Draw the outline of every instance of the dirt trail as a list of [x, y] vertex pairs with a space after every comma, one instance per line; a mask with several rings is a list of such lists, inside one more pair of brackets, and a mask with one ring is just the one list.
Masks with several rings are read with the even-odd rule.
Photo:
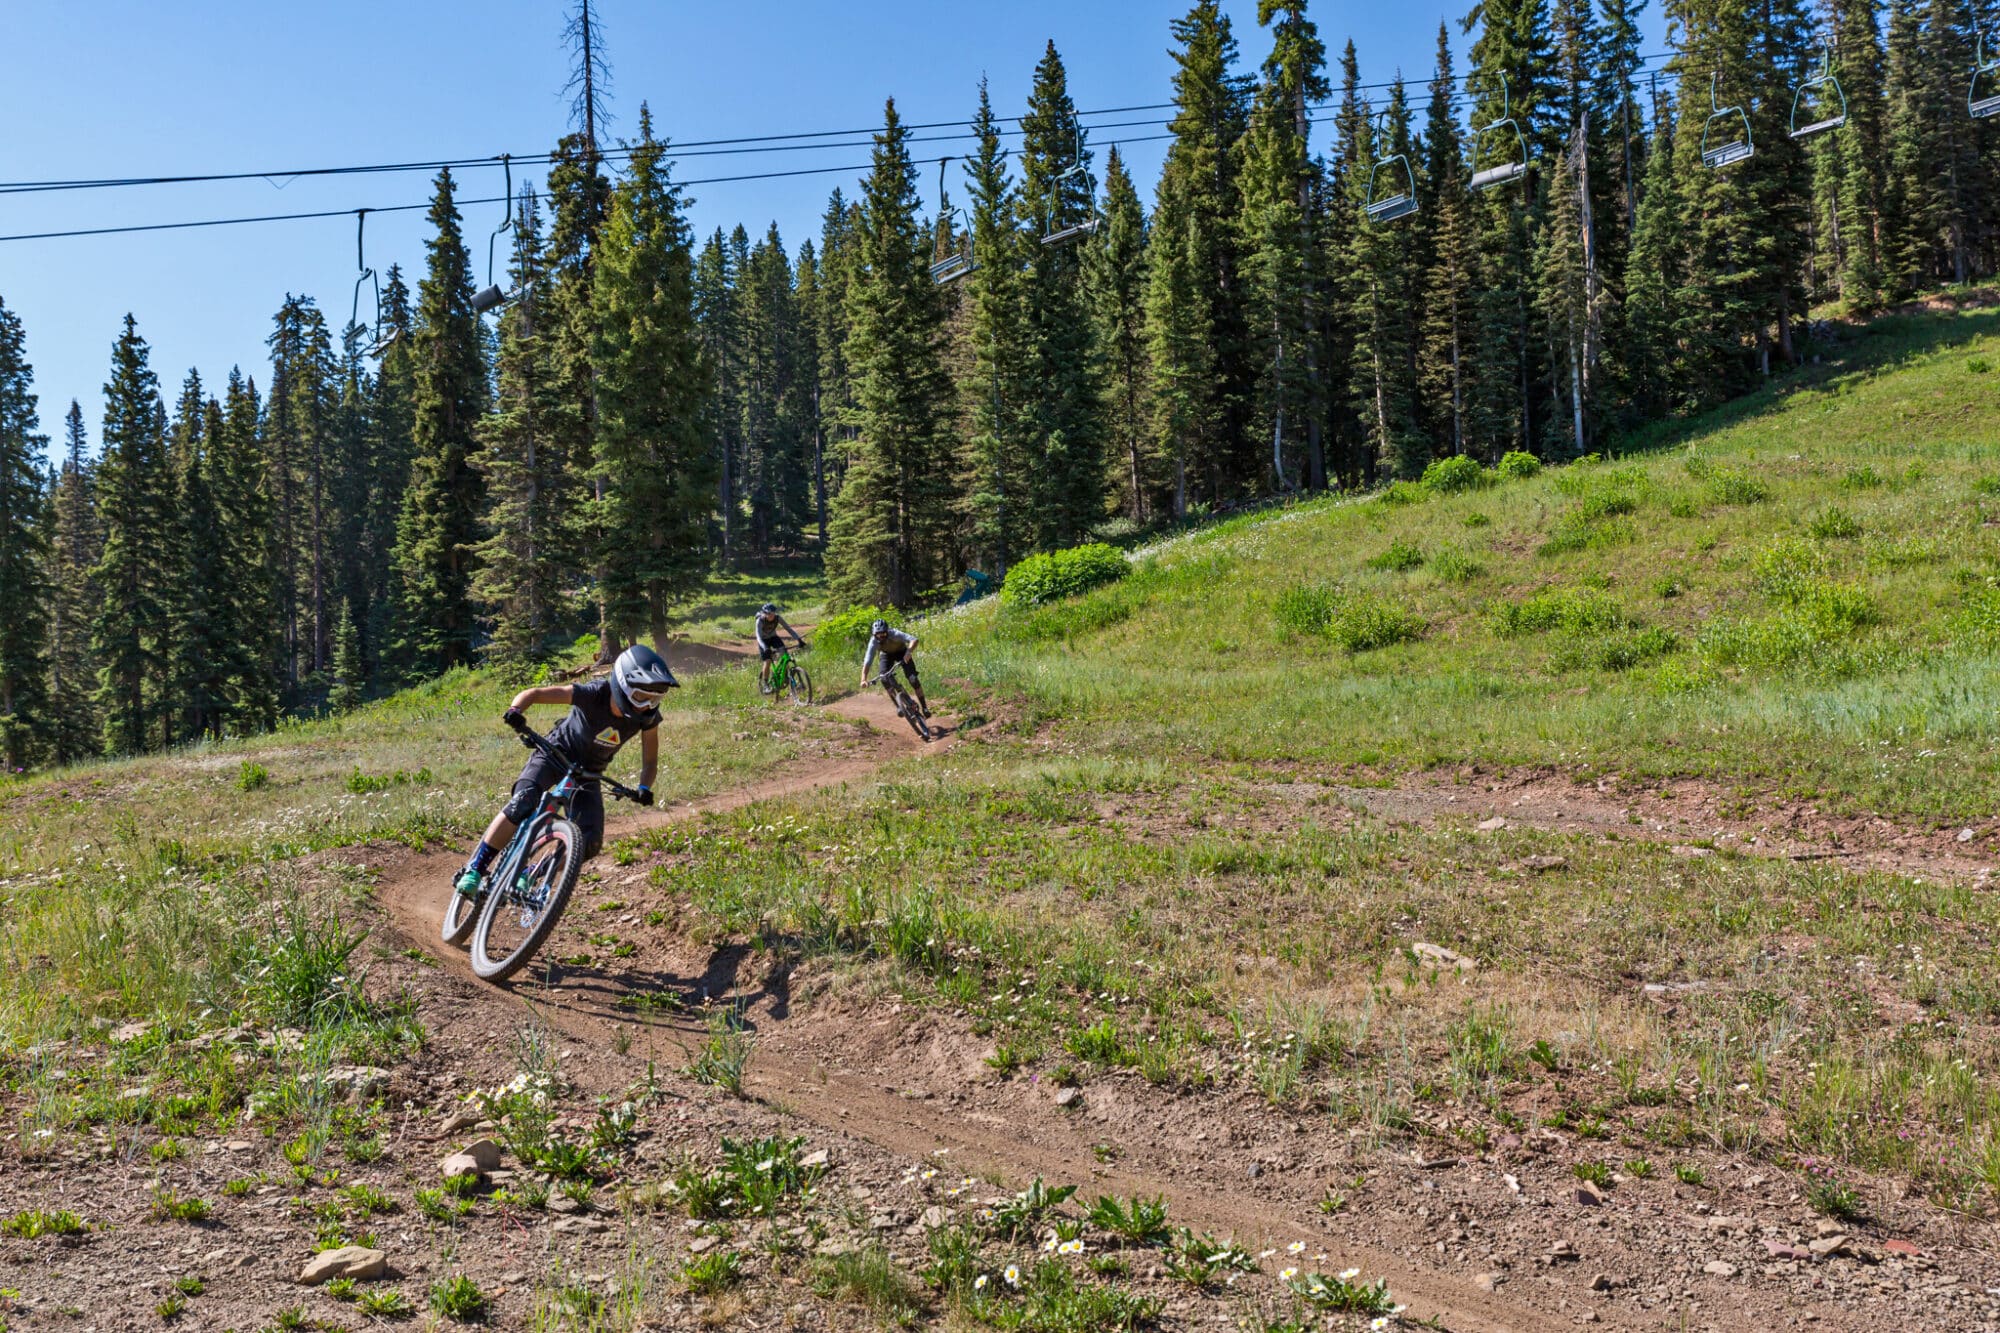
[[[397, 933], [446, 965], [430, 974], [440, 1002], [425, 1009], [440, 1042], [475, 1051], [531, 1016], [575, 1042], [572, 1075], [601, 1093], [627, 1086], [648, 1067], [677, 1068], [706, 1033], [698, 1014], [639, 1020], [629, 1006], [634, 995], [742, 1002], [759, 1038], [745, 1093], [766, 1112], [809, 1124], [853, 1161], [873, 1160], [876, 1178], [941, 1153], [953, 1172], [1084, 1184], [1088, 1191], [1167, 1196], [1176, 1220], [1235, 1236], [1254, 1249], [1301, 1237], [1388, 1282], [1411, 1316], [1460, 1330], [1567, 1328], [1599, 1311], [1617, 1327], [1668, 1327], [1688, 1311], [1605, 1303], [1544, 1262], [1502, 1275], [1476, 1272], [1523, 1235], [1601, 1245], [1599, 1262], [1639, 1270], [1628, 1282], [1670, 1282], [1673, 1263], [1588, 1228], [1611, 1217], [1577, 1218], [1566, 1163], [1480, 1156], [1436, 1162], [1369, 1163], [1369, 1203], [1327, 1217], [1317, 1203], [1355, 1177], [1354, 1147], [1292, 1123], [1251, 1096], [1174, 1097], [1128, 1074], [1094, 1080], [1082, 1102], [1063, 1108], [1051, 1088], [991, 1074], [982, 1045], [934, 1012], [884, 1002], [845, 1012], [837, 1001], [792, 1013], [793, 974], [743, 975], [750, 954], [739, 945], [704, 950], [667, 931], [620, 925], [641, 952], [613, 966], [535, 968], [536, 979], [498, 988], [471, 979], [462, 954], [438, 940], [437, 911], [459, 848], [379, 862], [378, 901]], [[1746, 851], [1953, 874], [1984, 873], [1971, 849], [1940, 834], [1889, 840], [1860, 821], [1826, 821], [1813, 812], [1731, 818], [1721, 800], [1692, 787], [1629, 793], [1543, 774], [1469, 783], [1428, 780], [1393, 789], [1311, 787], [1386, 818], [1426, 821], [1454, 817], [1668, 842], [1736, 839]], [[767, 799], [868, 780], [886, 764], [948, 752], [957, 736], [922, 745], [877, 690], [832, 703], [828, 711], [869, 724], [850, 747], [710, 798], [616, 819], [607, 831], [618, 836]], [[1804, 1315], [1822, 1328], [1864, 1327], [1856, 1311], [1828, 1301], [1806, 1306], [1777, 1288], [1746, 1291], [1710, 1281], [1698, 1304], [1723, 1316], [1714, 1327], [1778, 1326]], [[607, 868], [570, 909], [648, 910], [643, 874]], [[1675, 1194], [1671, 1205], [1636, 1204], [1657, 1236], [1674, 1234], [1676, 1211], [1708, 1207]], [[1459, 1212], [1489, 1219], [1487, 1232], [1458, 1230], [1450, 1263], [1437, 1231]], [[1113, 1138], [1120, 1148], [1108, 1161], [1101, 1145]]]
[[[1089, 1181], [1093, 1190], [1169, 1197], [1177, 1218], [1258, 1244], [1281, 1244], [1289, 1237], [1328, 1233], [1313, 1222], [1311, 1200], [1273, 1200], [1272, 1190], [1237, 1189], [1198, 1170], [1161, 1173], [1098, 1161], [1086, 1123], [1071, 1122], [1049, 1097], [987, 1080], [971, 1107], [842, 1063], [858, 1057], [849, 1019], [834, 1014], [789, 1030], [788, 978], [779, 978], [749, 997], [749, 1016], [761, 1038], [745, 1091], [827, 1131], [909, 1162], [946, 1152], [955, 1170], [997, 1174], [1008, 1180]], [[629, 1084], [652, 1062], [672, 1068], [706, 1032], [699, 1016], [640, 1022], [618, 1005], [635, 987], [674, 978], [709, 1000], [748, 992], [734, 972], [741, 951], [727, 950], [706, 959], [644, 956], [617, 977], [592, 968], [559, 968], [535, 982], [493, 988], [471, 978], [462, 952], [444, 945], [437, 934], [440, 898], [463, 853], [455, 848], [400, 857], [380, 867], [376, 899], [399, 935], [447, 965], [450, 1012], [428, 1016], [470, 1042], [509, 1028], [529, 1013], [584, 1047], [583, 1076], [609, 1090]], [[623, 835], [764, 800], [866, 780], [887, 761], [946, 753], [958, 739], [949, 731], [927, 747], [916, 738], [878, 690], [833, 702], [829, 711], [870, 724], [859, 752], [795, 767], [721, 795], [610, 821], [607, 835]], [[1441, 1317], [1450, 1329], [1525, 1330], [1570, 1326], [1570, 1319], [1549, 1316], [1459, 1280], [1422, 1270], [1357, 1238], [1337, 1241], [1342, 1257], [1384, 1278], [1418, 1318]], [[955, 1060], [978, 1080], [985, 1066], [961, 1050]], [[611, 1055], [622, 1034], [629, 1047], [622, 1058]]]

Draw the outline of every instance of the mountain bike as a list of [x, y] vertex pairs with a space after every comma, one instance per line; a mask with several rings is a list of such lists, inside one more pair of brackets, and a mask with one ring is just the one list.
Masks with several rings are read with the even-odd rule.
[[[794, 704], [811, 705], [814, 699], [813, 685], [805, 668], [792, 656], [790, 651], [781, 646], [772, 662], [765, 664], [761, 674], [760, 689], [762, 693], [788, 695]], [[800, 641], [798, 648], [802, 653], [809, 645]]]
[[868, 681], [868, 685], [881, 684], [886, 688], [899, 715], [907, 721], [922, 740], [927, 742], [933, 739], [933, 732], [924, 718], [921, 710], [895, 674], [901, 663], [892, 665]]
[[[446, 943], [457, 945], [470, 937], [472, 970], [480, 978], [498, 983], [525, 966], [555, 930], [575, 885], [583, 860], [583, 838], [570, 816], [571, 803], [584, 782], [593, 780], [587, 771], [522, 722], [517, 729], [525, 747], [541, 751], [563, 767], [563, 776], [543, 794], [536, 812], [520, 826], [487, 875], [479, 893], [470, 899], [454, 891], [445, 911], [441, 934]], [[638, 793], [602, 775], [595, 780], [618, 799], [640, 801]]]

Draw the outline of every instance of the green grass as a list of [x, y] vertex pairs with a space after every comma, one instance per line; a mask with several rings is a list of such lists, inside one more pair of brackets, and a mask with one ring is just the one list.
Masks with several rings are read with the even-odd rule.
[[70, 1210], [49, 1211], [40, 1209], [28, 1209], [16, 1213], [0, 1222], [0, 1234], [31, 1241], [46, 1236], [63, 1236], [83, 1233], [87, 1229], [80, 1217]]
[[[985, 603], [925, 626], [925, 643], [941, 670], [1021, 698], [1096, 752], [1197, 756], [1217, 762], [1320, 762], [1397, 769], [1466, 762], [1664, 777], [1724, 775], [1852, 808], [1919, 819], [1982, 816], [2000, 764], [2000, 665], [1993, 641], [1956, 632], [1971, 589], [2000, 574], [2000, 530], [1983, 525], [2000, 507], [1974, 488], [2000, 468], [2000, 404], [1987, 380], [1964, 373], [1967, 353], [2000, 353], [2000, 315], [1990, 311], [1888, 318], [1868, 328], [1841, 360], [1782, 376], [1769, 390], [1699, 422], [1662, 429], [1620, 460], [1561, 468], [1389, 507], [1336, 496], [1223, 523], [1145, 550], [1121, 583], [1027, 615]], [[1517, 630], [1491, 608], [1530, 604], [1554, 590], [1601, 596], [1653, 633], [1597, 652]], [[1796, 595], [1763, 586], [1754, 567], [1759, 554], [1788, 539], [1814, 545], [1821, 583]], [[1455, 550], [1450, 576], [1412, 554]], [[1646, 595], [1669, 575], [1678, 596]], [[1351, 633], [1336, 630], [1347, 607], [1358, 608]]]

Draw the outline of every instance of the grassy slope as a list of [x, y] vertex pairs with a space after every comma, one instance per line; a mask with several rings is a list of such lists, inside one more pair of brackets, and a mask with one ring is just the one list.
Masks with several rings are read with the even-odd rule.
[[[1443, 823], [1418, 829], [1357, 815], [1310, 785], [1272, 783], [1296, 768], [1544, 764], [1577, 776], [1703, 774], [1731, 785], [1916, 818], [1984, 816], [2000, 682], [1977, 615], [2000, 560], [1977, 483], [2000, 472], [2000, 379], [1972, 364], [2000, 359], [2000, 318], [1984, 313], [1885, 320], [1849, 353], [1636, 456], [1407, 506], [1335, 498], [1225, 524], [1143, 556], [1122, 584], [1027, 614], [987, 604], [923, 626], [930, 676], [973, 681], [985, 698], [1027, 700], [1023, 721], [859, 802], [821, 794], [783, 814], [749, 810], [628, 846], [700, 934], [766, 937], [775, 921], [806, 951], [890, 962], [902, 994], [933, 994], [1014, 1059], [1058, 1076], [1121, 1063], [1183, 1087], [1246, 1082], [1281, 1104], [1322, 1108], [1348, 1124], [1484, 1139], [1534, 1119], [1608, 1141], [1604, 1154], [1668, 1157], [1694, 1144], [1740, 1150], [1802, 1170], [1891, 1174], [1952, 1205], [1982, 1207], [2000, 1191], [2000, 999], [1988, 967], [2000, 907], [1977, 890], [1729, 854], [1688, 861], [1657, 845]], [[1286, 590], [1331, 584], [1350, 602], [1415, 613], [1428, 627], [1420, 642], [1356, 654], [1278, 623]], [[1537, 597], [1586, 628], [1507, 633], [1504, 608]], [[1445, 980], [1408, 949], [1423, 940], [1478, 958], [1478, 972]], [[1423, 551], [1424, 565], [1398, 572], [1368, 566], [1397, 541]], [[1631, 502], [1579, 529], [1572, 515], [1608, 496]], [[1562, 531], [1582, 534], [1583, 550], [1540, 553]], [[1568, 858], [1546, 874], [1521, 869], [1532, 854]], [[1449, 547], [1477, 569], [1439, 577]], [[1641, 982], [1672, 987], [1672, 1006], [1646, 999]]]
[[[1983, 522], [2000, 504], [1974, 487], [2000, 477], [2000, 374], [1968, 368], [2000, 362], [2000, 314], [1978, 313], [1885, 319], [1856, 339], [1841, 362], [1809, 370], [1630, 459], [1405, 506], [1336, 498], [1222, 526], [1162, 548], [1127, 583], [1025, 619], [997, 618], [997, 607], [945, 620], [925, 636], [958, 672], [1033, 701], [1095, 745], [1207, 758], [1407, 766], [1470, 762], [1653, 774], [1711, 774], [1902, 815], [1958, 819], [1986, 813], [1995, 770], [2000, 684], [1990, 643], [1956, 624], [1970, 589], [1986, 589], [2000, 570], [2000, 537]], [[1635, 622], [1672, 631], [1682, 648], [1666, 666], [1612, 671], [1590, 665], [1591, 646], [1561, 633], [1500, 634], [1494, 608], [1552, 587], [1589, 592], [1594, 582]], [[1284, 632], [1274, 612], [1288, 587], [1329, 583], [1419, 615], [1428, 627], [1421, 642], [1358, 654]], [[1759, 556], [1787, 539], [1806, 542], [1826, 581], [1861, 587], [1880, 623], [1799, 643], [1787, 606], [1758, 589]], [[1537, 554], [1575, 513], [1605, 495], [1627, 497], [1636, 508], [1597, 527], [1596, 544], [1564, 554]], [[1858, 522], [1858, 536], [1814, 540], [1808, 529], [1831, 506]], [[1420, 550], [1426, 563], [1404, 573], [1368, 567], [1398, 541]], [[1731, 504], [1733, 476], [1769, 491], [1764, 501]]]
[[[1988, 962], [2000, 915], [1984, 894], [1725, 855], [1689, 864], [1659, 848], [1526, 832], [1392, 826], [1271, 783], [1272, 768], [1527, 763], [1575, 772], [1704, 773], [1912, 816], [1982, 813], [1996, 698], [1992, 658], [1963, 620], [2000, 564], [1974, 483], [2000, 471], [1998, 378], [1968, 364], [2000, 356], [1993, 314], [1887, 320], [1842, 363], [1811, 371], [1646, 455], [1412, 505], [1330, 499], [1224, 525], [1162, 547], [1117, 587], [1025, 615], [984, 605], [925, 625], [927, 676], [961, 709], [1024, 711], [1023, 720], [861, 797], [826, 793], [628, 842], [695, 936], [738, 935], [891, 968], [907, 993], [943, 1000], [1016, 1059], [1080, 1070], [1121, 1062], [1189, 1087], [1245, 1080], [1273, 1099], [1391, 1132], [1448, 1124], [1474, 1140], [1531, 1114], [1620, 1136], [1633, 1154], [1701, 1141], [1909, 1174], [1955, 1202], [2000, 1184], [1994, 1084], [2000, 1003]], [[519, 759], [494, 722], [505, 687], [477, 676], [452, 678], [350, 716], [252, 741], [0, 784], [0, 1042], [89, 1033], [90, 1019], [154, 1013], [180, 1027], [282, 1012], [258, 972], [284, 943], [289, 855], [377, 837], [470, 836]], [[692, 793], [724, 786], [784, 754], [784, 739], [736, 740], [755, 697], [740, 670], [707, 677], [675, 701], [663, 787]], [[1277, 623], [1286, 590], [1327, 585], [1425, 622], [1421, 641], [1357, 654]], [[1500, 634], [1494, 608], [1563, 588], [1580, 615], [1671, 630], [1679, 651], [1618, 671], [1599, 664], [1606, 641], [1640, 654], [1642, 628]], [[1568, 514], [1624, 496], [1575, 553], [1537, 554]], [[1479, 972], [1444, 983], [1404, 950], [1425, 939], [1477, 956]], [[1860, 526], [1759, 563], [1836, 503]], [[1640, 998], [1639, 979], [1693, 986], [1671, 1014]], [[1396, 541], [1422, 550], [1425, 564], [1399, 573], [1367, 566]], [[431, 772], [368, 797], [346, 789], [354, 767], [371, 776]], [[1531, 852], [1567, 855], [1566, 869], [1523, 875]], [[244, 761], [269, 770], [266, 786], [238, 788]], [[36, 1116], [88, 1115], [50, 1100]], [[756, 590], [728, 587], [729, 616]], [[1843, 487], [1863, 467], [1882, 484]]]

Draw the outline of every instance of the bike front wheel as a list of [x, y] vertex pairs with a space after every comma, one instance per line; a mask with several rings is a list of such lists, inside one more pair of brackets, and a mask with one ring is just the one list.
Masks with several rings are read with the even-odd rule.
[[441, 923], [441, 937], [447, 945], [455, 946], [462, 945], [471, 933], [480, 916], [485, 894], [470, 898], [458, 892], [453, 885]]
[[932, 739], [931, 733], [912, 697], [905, 691], [898, 689], [896, 693], [896, 706], [898, 711], [909, 723], [920, 739], [927, 742]]
[[555, 819], [540, 833], [523, 858], [514, 886], [490, 887], [472, 939], [471, 961], [474, 974], [488, 981], [504, 981], [528, 963], [557, 927], [581, 869], [582, 838], [578, 828], [568, 819]]
[[814, 700], [813, 686], [809, 676], [804, 668], [795, 664], [790, 671], [787, 684], [788, 692], [793, 703], [801, 705], [811, 705]]

